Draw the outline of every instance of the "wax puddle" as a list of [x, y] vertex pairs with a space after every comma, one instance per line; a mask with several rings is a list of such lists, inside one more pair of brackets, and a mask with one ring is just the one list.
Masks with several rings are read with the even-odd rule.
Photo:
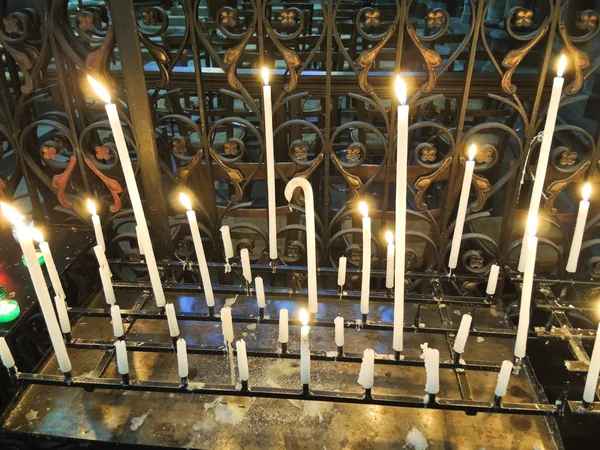
[[32, 410], [30, 410], [27, 414], [26, 412], [25, 418], [30, 421], [36, 420], [39, 418], [38, 413], [38, 411]]
[[133, 431], [135, 431], [142, 425], [149, 414], [149, 412], [148, 412], [139, 417], [134, 417], [132, 420], [130, 428]]
[[238, 296], [237, 294], [235, 297], [231, 298], [227, 298], [225, 301], [225, 306], [231, 306], [236, 303]]
[[412, 448], [415, 450], [424, 450], [428, 449], [428, 444], [427, 440], [421, 431], [414, 426], [409, 432], [406, 437], [405, 443], [404, 447]]
[[238, 424], [243, 421], [250, 407], [254, 401], [254, 398], [244, 397], [240, 397], [228, 396], [230, 397], [219, 396], [212, 402], [204, 404], [204, 408], [207, 412], [214, 408], [214, 416], [216, 421], [220, 423], [231, 424]]

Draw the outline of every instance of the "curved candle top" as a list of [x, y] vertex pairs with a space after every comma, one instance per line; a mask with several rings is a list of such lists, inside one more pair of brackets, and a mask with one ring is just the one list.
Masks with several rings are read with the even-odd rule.
[[563, 54], [559, 59], [557, 70], [557, 77], [562, 77], [567, 63], [566, 55]]
[[90, 210], [91, 215], [97, 215], [97, 210], [94, 202], [90, 199], [88, 199], [87, 201], [87, 205], [89, 212]]
[[267, 68], [265, 67], [264, 66], [261, 70], [261, 74], [265, 85], [268, 85], [269, 83], [269, 72]]
[[87, 79], [90, 84], [95, 92], [105, 103], [109, 104], [111, 103], [111, 99], [110, 95], [106, 89], [97, 81], [89, 75], [88, 75]]
[[396, 94], [401, 105], [405, 105], [407, 96], [406, 91], [407, 91], [405, 82], [404, 81], [398, 74], [396, 77], [395, 84], [395, 88]]
[[39, 243], [43, 243], [44, 241], [43, 235], [42, 234], [40, 230], [36, 228], [34, 228], [30, 230], [30, 234], [32, 238], [33, 239]]
[[192, 206], [191, 202], [189, 198], [184, 192], [180, 193], [180, 200], [181, 202], [188, 211], [190, 211], [192, 210]]
[[469, 150], [469, 160], [472, 162], [476, 154], [477, 150], [477, 148], [475, 144], [472, 144]]
[[582, 193], [582, 198], [584, 201], [588, 201], [590, 197], [591, 193], [591, 187], [590, 183], [586, 183], [583, 188]]
[[390, 231], [386, 231], [385, 236], [388, 243], [389, 244], [393, 244], [394, 240], [394, 237], [392, 232]]
[[368, 205], [363, 201], [362, 200], [359, 204], [359, 209], [363, 217], [367, 218], [369, 217], [368, 212]]
[[300, 320], [303, 326], [307, 326], [308, 324], [308, 314], [307, 310], [303, 309], [301, 309], [299, 315]]

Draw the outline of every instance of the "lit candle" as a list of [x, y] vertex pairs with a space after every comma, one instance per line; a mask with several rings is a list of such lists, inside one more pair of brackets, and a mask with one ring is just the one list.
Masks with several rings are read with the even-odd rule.
[[469, 314], [463, 314], [460, 325], [455, 340], [453, 348], [454, 352], [461, 354], [464, 352], [466, 342], [469, 335], [469, 332], [472, 321], [472, 316]]
[[594, 402], [596, 388], [600, 371], [600, 326], [599, 324], [596, 336], [593, 349], [584, 389], [583, 400], [588, 403]]
[[54, 261], [51, 251], [47, 242], [43, 238], [41, 231], [35, 228], [30, 230], [31, 237], [39, 243], [39, 247], [44, 259], [46, 267], [55, 295], [61, 295], [63, 299], [67, 297], [61, 283], [59, 274]]
[[127, 353], [126, 343], [122, 340], [117, 340], [114, 345], [115, 345], [117, 360], [117, 366], [119, 374], [123, 375], [127, 375], [129, 372], [129, 367]]
[[359, 210], [363, 216], [362, 221], [362, 269], [361, 292], [360, 310], [363, 315], [368, 314], [369, 310], [370, 281], [371, 261], [371, 220], [368, 214], [368, 205], [362, 201], [359, 204]]
[[243, 248], [240, 252], [242, 267], [242, 272], [243, 276], [249, 284], [252, 280], [251, 267], [250, 265], [249, 252], [247, 248]]
[[52, 302], [34, 246], [30, 232], [23, 224], [21, 215], [13, 208], [2, 202], [1, 207], [3, 214], [15, 225], [17, 237], [35, 290], [50, 337], [51, 341], [60, 369], [63, 373], [67, 373], [71, 371], [72, 367], [61, 332]]
[[[2, 299], [0, 302], [0, 323], [6, 323], [11, 322], [19, 316], [20, 312], [20, 308], [18, 302], [14, 300], [10, 300]], [[69, 327], [70, 330], [70, 324]]]
[[314, 197], [312, 187], [309, 181], [300, 177], [294, 177], [287, 183], [284, 194], [289, 203], [295, 190], [298, 186], [303, 189], [306, 223], [307, 254], [308, 284], [308, 312], [315, 315], [318, 311], [317, 286], [317, 266], [316, 243]]
[[[528, 214], [527, 226], [532, 222], [529, 219], [533, 217], [537, 218], [544, 185], [553, 137], [564, 81], [562, 76], [566, 66], [567, 60], [564, 54], [559, 59], [557, 75], [554, 79], [544, 127], [543, 136], [538, 158]], [[522, 273], [525, 268], [525, 262], [524, 258], [525, 246], [522, 246], [519, 260], [518, 269]], [[526, 227], [523, 238], [523, 242], [529, 236], [536, 232]]]
[[407, 93], [406, 86], [401, 77], [397, 75], [395, 86], [396, 93], [399, 103], [397, 111], [397, 137], [396, 170], [395, 227], [395, 236], [396, 240], [395, 251], [394, 307], [393, 349], [397, 352], [403, 351], [404, 296], [405, 254], [406, 214], [407, 192], [408, 131], [409, 117], [409, 107], [406, 103]]
[[69, 318], [66, 304], [64, 298], [60, 294], [56, 294], [54, 298], [60, 326], [62, 333], [66, 334], [71, 332], [71, 327]]
[[486, 288], [486, 294], [490, 295], [494, 295], [496, 291], [499, 274], [500, 267], [495, 264], [491, 266], [488, 281]]
[[283, 344], [288, 342], [288, 334], [289, 336], [288, 327], [289, 327], [288, 320], [288, 310], [284, 308], [279, 311], [279, 336], [278, 341]]
[[107, 260], [105, 254], [100, 245], [94, 246], [94, 251], [99, 264], [99, 271], [103, 288], [105, 299], [107, 304], [114, 305], [116, 301], [111, 279], [111, 274]]
[[4, 366], [8, 369], [12, 369], [15, 365], [15, 361], [10, 350], [4, 337], [0, 337], [0, 357]]
[[265, 308], [266, 304], [265, 296], [264, 285], [262, 277], [258, 276], [255, 279], [255, 287], [256, 291], [257, 303], [259, 308]]
[[437, 349], [429, 348], [426, 342], [422, 347], [423, 351], [425, 368], [426, 370], [426, 387], [425, 389], [428, 394], [437, 394], [439, 391], [439, 352]]
[[165, 311], [167, 318], [168, 325], [169, 331], [171, 337], [177, 337], [180, 333], [178, 325], [175, 311], [173, 303], [166, 303], [165, 306]]
[[187, 378], [188, 374], [189, 374], [188, 361], [186, 342], [183, 338], [177, 340], [176, 348], [177, 352], [178, 369], [178, 373], [180, 378]]
[[240, 381], [248, 381], [249, 377], [248, 359], [247, 357], [245, 340], [241, 339], [236, 342], [237, 357], [239, 374]]
[[190, 227], [196, 255], [197, 255], [200, 273], [205, 293], [206, 300], [208, 307], [213, 307], [215, 303], [211, 280], [209, 270], [206, 259], [202, 241], [198, 227], [197, 219], [195, 211], [192, 208], [191, 202], [187, 195], [180, 193], [180, 201], [187, 209], [186, 213]]
[[264, 81], [263, 92], [263, 107], [265, 128], [264, 135], [266, 146], [267, 182], [268, 208], [268, 227], [269, 249], [269, 256], [271, 260], [276, 260], [278, 255], [277, 248], [276, 204], [275, 171], [274, 145], [273, 142], [273, 119], [271, 93], [271, 88], [268, 83], [269, 81], [269, 74], [268, 69], [263, 67], [262, 70], [262, 76]]
[[227, 347], [234, 342], [234, 337], [233, 324], [232, 322], [231, 307], [223, 307], [221, 310], [220, 315], [222, 326], [222, 332], [224, 337], [224, 341]]
[[573, 237], [566, 269], [569, 273], [575, 273], [577, 270], [577, 266], [582, 243], [586, 221], [590, 205], [589, 199], [591, 192], [591, 187], [590, 183], [586, 183], [583, 189], [582, 199], [579, 204], [579, 208]]
[[469, 196], [475, 164], [474, 158], [476, 151], [476, 147], [473, 143], [469, 150], [469, 160], [466, 164], [461, 192], [457, 214], [448, 266], [451, 270], [456, 268], [459, 254], [465, 219], [468, 207]]
[[391, 231], [386, 231], [386, 239], [388, 243], [387, 248], [387, 254], [386, 277], [386, 288], [391, 289], [394, 285], [394, 262], [395, 252], [394, 237]]
[[338, 274], [337, 283], [340, 288], [344, 286], [346, 278], [347, 257], [345, 256], [340, 256], [338, 266]]
[[87, 205], [90, 212], [96, 240], [97, 245], [100, 245], [105, 252], [106, 250], [105, 243], [102, 229], [99, 215], [97, 213], [96, 207], [94, 203], [91, 199], [87, 199]]
[[358, 379], [358, 383], [365, 389], [372, 389], [374, 382], [374, 363], [375, 355], [373, 349], [365, 349], [364, 352], [360, 370]]
[[514, 352], [515, 356], [522, 359], [526, 353], [526, 348], [530, 317], [530, 308], [533, 285], [534, 272], [538, 240], [535, 234], [537, 230], [537, 217], [531, 216], [528, 221], [533, 223], [532, 225], [528, 224], [527, 229], [531, 230], [533, 234], [526, 237], [525, 245], [526, 249], [524, 254], [525, 260], [525, 267], [523, 275], [523, 282], [521, 294], [521, 298], [517, 334]]
[[498, 375], [497, 384], [495, 390], [495, 396], [502, 397], [506, 395], [507, 390], [510, 379], [511, 373], [513, 368], [513, 364], [510, 360], [506, 360], [502, 362], [500, 371]]
[[344, 328], [344, 318], [340, 316], [338, 316], [334, 319], [335, 333], [335, 338], [336, 346], [339, 347], [343, 347], [345, 343]]
[[140, 196], [123, 131], [117, 110], [116, 105], [111, 103], [111, 99], [109, 94], [101, 84], [88, 75], [88, 80], [99, 97], [106, 103], [105, 107], [114, 138], [121, 165], [124, 175], [138, 229], [138, 235], [141, 239], [150, 279], [157, 306], [162, 308], [165, 304], [165, 298], [157, 265]]
[[120, 309], [120, 308], [117, 304], [112, 305], [110, 310], [112, 323], [113, 331], [114, 336], [118, 338], [124, 336], [124, 331]]
[[300, 314], [300, 319], [302, 324], [301, 331], [301, 381], [304, 386], [310, 384], [310, 349], [309, 336], [310, 328], [308, 325], [308, 313], [305, 309], [301, 309]]

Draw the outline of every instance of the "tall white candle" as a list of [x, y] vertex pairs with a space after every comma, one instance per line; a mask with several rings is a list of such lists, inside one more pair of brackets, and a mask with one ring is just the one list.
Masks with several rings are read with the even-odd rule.
[[408, 137], [409, 106], [405, 104], [407, 96], [405, 84], [401, 77], [396, 76], [396, 93], [399, 103], [397, 111], [397, 140], [396, 163], [395, 234], [395, 270], [394, 293], [394, 315], [393, 346], [394, 350], [399, 352], [403, 350], [404, 299], [405, 253], [407, 186]]
[[394, 261], [395, 253], [394, 236], [390, 231], [386, 231], [386, 239], [388, 243], [387, 248], [387, 253], [386, 276], [386, 288], [391, 289], [394, 285]]
[[268, 222], [269, 254], [270, 259], [274, 260], [278, 258], [277, 247], [276, 205], [275, 170], [275, 163], [273, 137], [273, 119], [271, 93], [271, 86], [269, 86], [269, 74], [268, 69], [262, 67], [262, 74], [264, 82], [263, 91], [263, 107], [265, 128], [264, 133], [264, 137], [266, 145], [267, 185], [268, 207]]
[[138, 229], [138, 236], [141, 240], [151, 283], [156, 303], [158, 307], [163, 307], [165, 303], [165, 297], [157, 265], [139, 192], [123, 131], [117, 110], [116, 105], [111, 103], [111, 99], [109, 94], [102, 85], [88, 75], [88, 80], [99, 97], [106, 103], [105, 107], [117, 149], [134, 213], [135, 218]]
[[[527, 224], [531, 223], [531, 217], [537, 218], [544, 185], [553, 137], [564, 81], [562, 76], [567, 63], [566, 56], [562, 55], [559, 60], [557, 72], [557, 76], [554, 79], [544, 127], [543, 136], [538, 158], [528, 214]], [[523, 245], [519, 259], [518, 270], [522, 273], [525, 269], [525, 248]], [[536, 232], [526, 227], [523, 237], [524, 242], [527, 237]]]
[[229, 262], [229, 259], [233, 258], [234, 254], [233, 245], [230, 233], [230, 229], [228, 225], [223, 225], [220, 229], [222, 236], [224, 247], [226, 262]]
[[226, 345], [233, 343], [234, 339], [233, 323], [232, 322], [231, 307], [223, 307], [220, 312], [220, 315], [222, 327], [222, 331]]
[[524, 254], [525, 258], [525, 267], [523, 275], [523, 282], [521, 294], [521, 298], [517, 334], [514, 352], [515, 356], [522, 359], [526, 353], [526, 348], [530, 317], [530, 308], [533, 284], [538, 239], [535, 235], [537, 228], [537, 217], [530, 217], [529, 222], [533, 221], [534, 225], [528, 225], [527, 229], [532, 230], [532, 235], [527, 236], [525, 243], [526, 250]]
[[310, 374], [310, 349], [309, 336], [310, 328], [308, 325], [308, 312], [303, 309], [300, 312], [300, 319], [302, 323], [301, 332], [301, 381], [303, 385], [310, 384], [311, 379]]
[[129, 372], [129, 368], [127, 352], [126, 343], [122, 340], [117, 340], [114, 345], [115, 345], [117, 360], [117, 366], [119, 374], [123, 375], [127, 375]]
[[600, 326], [599, 324], [596, 336], [593, 349], [584, 389], [583, 400], [589, 403], [594, 402], [596, 388], [600, 371]]
[[248, 381], [249, 377], [248, 359], [247, 357], [245, 340], [241, 339], [236, 342], [237, 357], [239, 374], [240, 381]]
[[188, 360], [186, 342], [183, 338], [179, 338], [176, 345], [178, 366], [178, 373], [180, 378], [185, 378], [189, 375]]
[[500, 371], [498, 375], [497, 384], [495, 390], [495, 396], [502, 397], [506, 395], [507, 390], [510, 379], [511, 373], [513, 368], [513, 364], [510, 360], [506, 360], [502, 362]]
[[259, 308], [265, 308], [266, 304], [264, 287], [264, 283], [262, 277], [258, 276], [255, 279], [255, 287], [256, 291], [257, 303]]
[[69, 318], [66, 304], [64, 298], [59, 294], [54, 297], [55, 301], [56, 309], [61, 330], [65, 334], [71, 332], [71, 326]]
[[107, 304], [114, 305], [116, 301], [111, 279], [111, 275], [107, 260], [105, 254], [100, 245], [94, 246], [94, 251], [99, 264], [99, 271], [103, 288], [105, 299]]
[[138, 250], [140, 254], [140, 255], [144, 255], [144, 243], [145, 237], [141, 231], [139, 226], [136, 226], [135, 229], [136, 235], [138, 242]]
[[175, 337], [179, 336], [180, 332], [178, 325], [175, 311], [173, 303], [166, 303], [165, 306], [165, 311], [167, 318], [168, 325], [169, 331], [171, 337]]
[[425, 389], [428, 394], [437, 394], [439, 391], [439, 352], [437, 349], [429, 348], [426, 343], [421, 347], [423, 348], [424, 360], [426, 372], [426, 387]]
[[10, 350], [4, 337], [0, 337], [0, 357], [4, 366], [9, 369], [15, 366], [15, 361]]
[[496, 291], [499, 274], [500, 267], [495, 264], [491, 266], [488, 281], [486, 288], [486, 294], [490, 295], [494, 295]]
[[198, 224], [196, 214], [192, 207], [190, 199], [184, 193], [180, 193], [180, 202], [185, 206], [187, 210], [186, 214], [189, 222], [196, 255], [198, 259], [199, 268], [207, 304], [209, 307], [213, 307], [215, 303], [211, 280], [202, 241], [198, 227]]
[[295, 190], [295, 189], [301, 187], [304, 193], [304, 202], [306, 221], [306, 228], [308, 275], [308, 312], [315, 315], [318, 311], [317, 286], [317, 266], [316, 243], [315, 220], [314, 197], [312, 187], [309, 181], [300, 177], [294, 177], [286, 185], [284, 194], [289, 203]]
[[476, 147], [473, 143], [469, 150], [469, 160], [466, 164], [461, 192], [455, 225], [449, 261], [448, 265], [450, 269], [455, 269], [457, 265], [465, 219], [467, 213], [469, 196], [472, 180], [475, 164], [474, 158], [476, 151]]
[[106, 250], [105, 243], [101, 224], [99, 215], [97, 213], [96, 207], [94, 202], [90, 199], [87, 200], [87, 205], [90, 212], [94, 231], [97, 245], [100, 245], [105, 252]]
[[120, 307], [116, 304], [111, 306], [110, 312], [111, 314], [111, 318], [114, 336], [118, 338], [124, 336], [124, 329], [121, 316]]
[[337, 283], [340, 288], [344, 286], [346, 278], [347, 257], [345, 256], [340, 256], [338, 266], [338, 274]]
[[363, 216], [362, 221], [362, 269], [361, 292], [360, 310], [362, 314], [369, 314], [369, 308], [370, 283], [371, 269], [371, 220], [368, 214], [368, 207], [366, 203], [361, 201], [359, 204], [360, 211]]
[[249, 251], [247, 248], [243, 248], [240, 252], [242, 267], [242, 272], [243, 276], [249, 284], [252, 280], [251, 268], [250, 264]]
[[455, 340], [453, 348], [454, 352], [461, 354], [464, 352], [466, 342], [469, 335], [469, 332], [472, 321], [472, 316], [469, 314], [463, 314], [459, 328]]
[[575, 273], [577, 270], [577, 266], [582, 243], [587, 217], [590, 205], [589, 199], [591, 192], [591, 187], [590, 183], [586, 183], [583, 189], [582, 199], [579, 204], [579, 208], [573, 237], [566, 269], [569, 273]]
[[279, 311], [279, 337], [278, 339], [279, 343], [287, 343], [288, 341], [289, 333], [288, 310], [284, 308]]
[[372, 389], [374, 382], [374, 365], [375, 355], [373, 349], [365, 349], [364, 352], [360, 370], [358, 379], [358, 383], [365, 389]]
[[34, 288], [51, 340], [52, 345], [61, 371], [64, 373], [70, 372], [72, 367], [61, 332], [51, 299], [41, 267], [38, 260], [30, 232], [24, 225], [20, 214], [13, 208], [2, 202], [1, 207], [3, 214], [16, 226], [16, 232]]
[[336, 346], [340, 347], [344, 346], [345, 341], [344, 330], [344, 318], [340, 316], [338, 316], [334, 319], [335, 333], [335, 338]]
[[30, 232], [33, 239], [39, 242], [39, 247], [44, 259], [46, 268], [53, 288], [56, 295], [61, 295], [64, 300], [66, 295], [62, 286], [57, 268], [50, 249], [48, 243], [44, 241], [42, 233], [37, 229], [32, 229]]

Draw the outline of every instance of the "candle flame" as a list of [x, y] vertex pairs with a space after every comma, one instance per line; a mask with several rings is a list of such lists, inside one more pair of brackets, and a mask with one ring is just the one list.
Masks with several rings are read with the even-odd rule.
[[529, 216], [527, 220], [527, 225], [528, 235], [531, 236], [536, 236], [538, 225], [538, 219], [537, 215], [533, 216]]
[[563, 54], [559, 59], [557, 70], [557, 75], [558, 77], [562, 77], [567, 64], [567, 60], [566, 55]]
[[3, 214], [14, 226], [20, 227], [24, 226], [23, 217], [16, 209], [9, 205], [3, 202], [0, 202], [0, 206]]
[[403, 79], [398, 74], [396, 77], [395, 84], [395, 88], [396, 94], [400, 103], [402, 105], [406, 104], [407, 90], [406, 85]]
[[469, 150], [469, 160], [472, 162], [476, 154], [477, 150], [477, 148], [475, 144], [472, 144]]
[[89, 75], [88, 75], [87, 79], [90, 84], [95, 92], [105, 103], [110, 104], [111, 102], [111, 98], [109, 93], [108, 92], [101, 83], [100, 83]]
[[191, 202], [189, 198], [185, 193], [181, 192], [180, 195], [180, 200], [181, 202], [188, 211], [190, 211], [192, 210], [192, 206]]
[[309, 317], [308, 313], [306, 309], [301, 309], [299, 314], [300, 320], [303, 326], [307, 326]]
[[264, 66], [261, 70], [262, 77], [265, 85], [268, 85], [269, 83], [269, 70], [265, 67]]
[[590, 197], [591, 193], [591, 185], [590, 183], [586, 183], [583, 188], [582, 195], [582, 197], [584, 201], [588, 201]]
[[367, 218], [369, 217], [368, 213], [369, 211], [368, 206], [365, 201], [361, 201], [359, 204], [359, 209], [363, 217]]
[[390, 231], [386, 231], [385, 236], [387, 241], [389, 245], [393, 244], [394, 240], [394, 236], [392, 232]]
[[44, 241], [43, 235], [42, 234], [40, 230], [36, 228], [34, 228], [30, 230], [30, 235], [32, 238], [33, 239], [39, 243], [43, 243]]
[[97, 210], [94, 202], [90, 199], [87, 200], [87, 204], [88, 210], [89, 210], [91, 215], [95, 215], [97, 214]]

